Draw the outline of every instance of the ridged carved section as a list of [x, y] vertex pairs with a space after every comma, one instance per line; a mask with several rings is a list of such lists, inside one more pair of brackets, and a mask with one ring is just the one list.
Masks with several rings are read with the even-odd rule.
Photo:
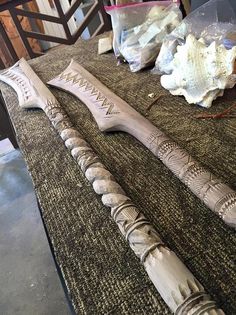
[[[111, 213], [113, 218], [118, 225], [121, 232], [125, 237], [129, 243], [131, 247], [138, 257], [140, 258], [141, 262], [144, 262], [150, 251], [161, 246], [165, 246], [164, 244], [155, 230], [141, 212], [137, 210], [135, 206], [128, 202], [117, 207], [111, 207], [112, 209]], [[139, 242], [136, 241], [139, 240]]]
[[223, 219], [228, 224], [236, 228], [236, 192], [207, 170], [191, 157], [186, 151], [182, 149], [172, 140], [165, 135], [165, 134], [158, 130], [148, 138], [149, 148], [189, 189], [213, 211]]
[[[65, 113], [58, 103], [51, 104], [50, 101], [45, 109], [47, 115], [55, 128], [59, 133], [65, 144], [91, 184], [94, 190], [97, 194], [102, 195], [102, 201], [104, 205], [111, 208], [111, 214], [118, 226], [121, 232], [127, 240], [134, 253], [139, 257], [154, 284], [157, 288], [166, 302], [173, 312], [178, 308], [178, 314], [193, 314], [198, 315], [202, 314], [202, 305], [206, 308], [207, 302], [211, 307], [203, 314], [214, 314], [207, 311], [214, 310], [216, 314], [223, 314], [222, 310], [218, 310], [214, 303], [209, 296], [205, 294], [203, 288], [189, 271], [172, 251], [167, 248], [154, 228], [140, 211], [134, 205], [130, 199], [125, 193], [121, 187], [115, 180], [111, 173], [106, 169], [97, 156], [77, 130], [73, 128]], [[163, 276], [163, 269], [165, 274], [166, 279], [160, 288], [159, 278]], [[169, 269], [166, 261], [170, 261], [175, 270]], [[194, 310], [194, 313], [186, 312], [186, 309]], [[174, 281], [176, 272], [179, 276]], [[196, 304], [196, 294], [199, 298]], [[198, 296], [196, 292], [199, 292]]]
[[[175, 315], [180, 315], [184, 314], [193, 315], [197, 314], [200, 315], [222, 315], [225, 313], [221, 310], [216, 310], [216, 306], [214, 302], [209, 299], [209, 295], [204, 292], [200, 291], [195, 291], [195, 292], [190, 295], [190, 296], [185, 298], [183, 303], [179, 305], [179, 306], [175, 312]], [[184, 293], [183, 295], [183, 299], [185, 297]]]

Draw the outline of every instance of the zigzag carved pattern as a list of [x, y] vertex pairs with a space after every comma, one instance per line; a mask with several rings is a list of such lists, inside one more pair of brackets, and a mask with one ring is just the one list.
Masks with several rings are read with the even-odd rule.
[[115, 104], [108, 100], [106, 96], [105, 96], [99, 91], [88, 81], [82, 77], [77, 73], [70, 72], [68, 73], [62, 73], [59, 77], [60, 80], [64, 80], [66, 83], [77, 84], [82, 90], [82, 92], [86, 92], [90, 91], [90, 96], [96, 97], [95, 98], [95, 102], [100, 103], [101, 109], [107, 109], [106, 114], [106, 116], [109, 115], [119, 114], [119, 111], [115, 109]]
[[30, 98], [31, 94], [31, 92], [29, 88], [28, 87], [28, 83], [19, 75], [18, 75], [16, 71], [7, 70], [3, 72], [2, 71], [1, 75], [6, 77], [7, 79], [12, 81], [14, 82], [20, 87], [24, 101], [26, 101]]

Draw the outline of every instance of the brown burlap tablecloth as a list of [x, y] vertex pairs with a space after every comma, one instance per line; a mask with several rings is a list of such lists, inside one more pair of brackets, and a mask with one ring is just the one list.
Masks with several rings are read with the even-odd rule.
[[[0, 86], [16, 132], [18, 142], [28, 167], [42, 211], [43, 219], [51, 241], [56, 258], [64, 277], [76, 313], [89, 315], [98, 314], [124, 314], [133, 315], [170, 314], [169, 310], [150, 281], [139, 261], [128, 246], [110, 216], [109, 210], [103, 205], [65, 147], [43, 111], [39, 110], [23, 110], [19, 108], [16, 93], [2, 82]], [[86, 106], [74, 97], [62, 91], [51, 89], [70, 117], [74, 124], [139, 208], [158, 230], [162, 238], [177, 254], [228, 315], [236, 315], [235, 268], [235, 249], [236, 241], [235, 232], [227, 226], [213, 213], [207, 208], [150, 152], [135, 139], [125, 133], [117, 132], [109, 134], [101, 133]], [[83, 66], [109, 88], [150, 120], [178, 143], [216, 175], [221, 178], [234, 189], [236, 189], [236, 118], [213, 120], [199, 120], [194, 117], [198, 114], [207, 110], [186, 103], [183, 98], [172, 96], [160, 86], [159, 77], [147, 71], [131, 73], [127, 65], [117, 65], [113, 54], [97, 56], [97, 38], [87, 42], [80, 40], [74, 45], [58, 49], [29, 62], [42, 80], [46, 82], [61, 72], [73, 58]], [[234, 89], [214, 102], [211, 112], [218, 112], [228, 107], [236, 101]], [[151, 93], [163, 96], [147, 111], [148, 106], [152, 101], [147, 95]]]

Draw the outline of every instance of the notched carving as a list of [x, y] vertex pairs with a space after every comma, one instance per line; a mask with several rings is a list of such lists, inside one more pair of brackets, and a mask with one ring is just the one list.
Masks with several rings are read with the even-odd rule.
[[94, 101], [99, 104], [101, 110], [107, 109], [106, 110], [105, 115], [107, 116], [111, 115], [115, 115], [120, 113], [116, 108], [115, 104], [108, 100], [108, 98], [101, 93], [93, 84], [86, 79], [84, 78], [78, 73], [74, 71], [69, 71], [71, 72], [63, 72], [60, 76], [59, 74], [58, 78], [60, 81], [64, 81], [64, 83], [69, 83], [73, 85], [77, 85], [80, 89], [80, 93], [85, 93], [89, 92], [89, 97], [95, 97]]
[[11, 81], [17, 85], [20, 88], [22, 95], [24, 101], [28, 101], [32, 95], [31, 92], [30, 88], [29, 90], [29, 85], [28, 80], [24, 79], [17, 71], [18, 68], [14, 66], [14, 68], [11, 68], [5, 71], [0, 74], [0, 80], [2, 76], [3, 77], [6, 77], [7, 80]]

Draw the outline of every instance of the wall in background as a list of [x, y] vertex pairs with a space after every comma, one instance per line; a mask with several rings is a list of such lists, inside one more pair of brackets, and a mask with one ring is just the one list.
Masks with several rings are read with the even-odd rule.
[[[192, 11], [203, 4], [207, 2], [207, 0], [191, 0], [191, 9]], [[228, 0], [231, 5], [233, 8], [235, 12], [236, 15], [236, 0]]]

